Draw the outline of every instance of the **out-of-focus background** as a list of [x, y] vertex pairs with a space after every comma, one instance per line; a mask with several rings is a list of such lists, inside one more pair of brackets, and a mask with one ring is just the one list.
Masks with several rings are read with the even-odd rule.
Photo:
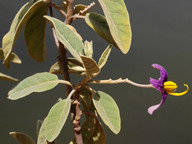
[[[168, 71], [169, 79], [177, 83], [179, 88], [176, 90], [181, 91], [185, 90], [184, 83], [186, 83], [192, 88], [191, 82], [192, 78], [192, 59], [191, 55], [192, 51], [192, 0], [187, 0], [125, 0], [130, 16], [133, 35], [132, 45], [128, 54], [124, 55], [114, 47], [108, 62], [97, 79], [106, 79], [110, 78], [114, 79], [121, 78], [128, 78], [139, 83], [149, 83], [149, 77], [159, 78], [159, 71], [152, 68], [151, 65], [155, 63], [161, 64]], [[92, 85], [93, 89], [104, 91], [113, 97], [116, 101], [119, 107], [122, 120], [122, 128], [120, 134], [114, 135], [102, 122], [107, 135], [107, 144], [125, 143], [130, 144], [188, 144], [192, 143], [191, 133], [192, 129], [192, 94], [191, 90], [184, 96], [180, 97], [168, 96], [164, 105], [151, 116], [147, 112], [148, 107], [160, 102], [161, 96], [160, 92], [153, 89], [144, 89], [131, 86], [127, 84], [121, 84], [117, 85]], [[17, 84], [13, 82], [0, 81], [0, 143], [12, 144], [17, 143], [8, 133], [14, 131], [24, 132], [31, 136], [36, 140], [36, 121], [40, 119], [44, 119], [51, 107], [55, 104], [59, 97], [66, 98], [65, 87], [61, 85], [52, 90], [42, 93], [34, 93], [27, 97], [16, 101], [7, 100], [7, 92]], [[35, 73], [40, 72], [48, 71], [51, 65], [55, 62], [58, 55], [50, 28], [48, 23], [46, 35], [47, 55], [45, 63], [37, 63], [29, 57], [25, 43], [22, 31], [16, 43], [14, 50], [23, 61], [21, 65], [11, 64], [10, 70], [6, 70], [1, 64], [0, 69], [1, 72], [8, 74], [21, 80]], [[0, 0], [0, 40], [7, 33], [11, 24], [13, 18], [21, 6], [25, 4], [28, 0]], [[73, 25], [82, 36], [84, 40], [93, 40], [94, 48], [94, 57], [97, 61], [103, 51], [107, 46], [107, 43], [101, 38], [90, 28], [85, 24], [84, 20], [76, 20]], [[60, 136], [56, 143], [67, 143], [73, 138], [72, 127], [69, 118]], [[94, 12], [102, 13], [101, 8], [96, 0], [96, 6], [90, 10]], [[76, 3], [90, 4], [91, 0], [79, 0]], [[61, 15], [54, 11], [56, 17], [62, 19]], [[77, 76], [72, 76], [72, 81], [76, 81]], [[60, 4], [61, 0], [55, 2]]]

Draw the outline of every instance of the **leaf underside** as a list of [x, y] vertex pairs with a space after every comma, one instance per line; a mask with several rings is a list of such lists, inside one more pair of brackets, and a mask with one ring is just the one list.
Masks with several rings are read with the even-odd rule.
[[97, 91], [97, 93], [93, 95], [93, 97], [92, 99], [95, 107], [98, 113], [105, 124], [110, 128], [113, 133], [118, 134], [121, 128], [121, 124], [120, 113], [117, 105], [113, 99], [112, 97], [105, 93], [101, 91]]
[[59, 82], [58, 77], [56, 75], [45, 72], [41, 73], [38, 73], [29, 77], [28, 77], [20, 82], [17, 86], [10, 91], [9, 90], [8, 97], [8, 98], [12, 100], [16, 100], [24, 97], [32, 93], [33, 92], [43, 92], [51, 89], [55, 87]]
[[62, 100], [57, 103], [53, 106], [49, 112], [49, 113], [47, 117], [45, 127], [46, 137], [49, 142], [50, 142], [54, 141], [59, 134], [63, 127], [65, 123], [69, 113], [71, 105], [71, 99], [69, 98]]
[[124, 0], [98, 0], [102, 8], [106, 19], [109, 26], [110, 32], [114, 40], [118, 46], [122, 53], [126, 54], [129, 50], [131, 45], [132, 35], [131, 27], [130, 23], [129, 16]]

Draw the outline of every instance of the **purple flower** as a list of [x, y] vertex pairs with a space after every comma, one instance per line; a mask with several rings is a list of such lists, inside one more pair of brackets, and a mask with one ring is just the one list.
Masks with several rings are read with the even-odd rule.
[[154, 111], [158, 109], [165, 101], [167, 97], [168, 94], [176, 96], [180, 96], [185, 94], [187, 93], [189, 88], [188, 89], [188, 85], [185, 84], [183, 85], [187, 87], [187, 90], [181, 93], [175, 93], [175, 90], [177, 87], [176, 83], [172, 82], [173, 81], [168, 81], [168, 74], [166, 70], [160, 65], [156, 64], [153, 64], [152, 66], [157, 69], [160, 70], [160, 76], [159, 80], [151, 78], [150, 77], [150, 82], [153, 86], [156, 89], [161, 92], [162, 96], [162, 98], [159, 104], [155, 105], [152, 106], [148, 108], [148, 112], [151, 116], [152, 115]]

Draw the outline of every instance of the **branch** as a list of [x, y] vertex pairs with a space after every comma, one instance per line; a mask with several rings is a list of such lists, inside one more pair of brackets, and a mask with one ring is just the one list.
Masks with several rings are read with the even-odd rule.
[[71, 24], [72, 20], [72, 18], [71, 18], [73, 14], [73, 6], [72, 5], [74, 0], [65, 0], [67, 3], [67, 15], [65, 20], [65, 24]]
[[97, 80], [89, 81], [89, 83], [96, 84], [114, 84], [127, 83], [137, 87], [148, 88], [155, 88], [151, 85], [153, 84], [139, 84], [132, 81], [127, 78], [125, 79], [120, 78], [116, 80], [109, 79], [107, 80]]
[[[72, 16], [74, 22], [75, 19], [85, 19], [85, 16], [84, 16], [95, 4], [95, 2], [91, 2], [93, 3], [90, 3], [90, 5], [88, 5], [85, 9], [80, 11], [79, 13]], [[74, 8], [75, 10], [75, 7]]]
[[49, 5], [55, 8], [56, 8], [66, 19], [67, 15], [61, 8], [61, 7], [58, 6], [54, 3], [50, 3]]

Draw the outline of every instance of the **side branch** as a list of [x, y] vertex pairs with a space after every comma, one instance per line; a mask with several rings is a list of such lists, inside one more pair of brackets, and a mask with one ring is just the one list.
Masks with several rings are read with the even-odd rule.
[[127, 78], [125, 79], [120, 78], [116, 80], [109, 79], [107, 80], [97, 80], [89, 81], [89, 83], [96, 84], [114, 84], [127, 83], [137, 87], [148, 88], [155, 88], [150, 84], [139, 84], [132, 81]]
[[62, 8], [53, 3], [50, 3], [49, 5], [55, 8], [66, 18], [67, 16], [67, 14], [61, 9]]
[[[80, 11], [79, 13], [72, 16], [73, 20], [78, 19], [85, 19], [85, 16], [84, 16], [95, 4], [95, 2], [91, 2], [93, 3], [90, 3], [90, 5], [88, 5], [85, 9]], [[74, 8], [75, 10], [75, 7]]]

